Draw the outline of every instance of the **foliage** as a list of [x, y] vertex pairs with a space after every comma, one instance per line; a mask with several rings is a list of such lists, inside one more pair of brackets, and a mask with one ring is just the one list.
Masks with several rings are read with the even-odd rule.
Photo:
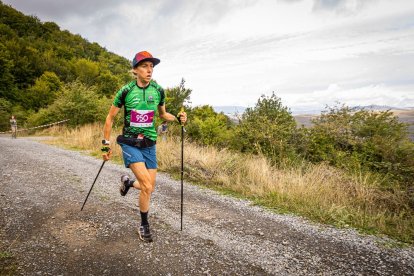
[[90, 86], [94, 84], [99, 74], [99, 67], [98, 63], [97, 63], [83, 58], [78, 60], [77, 60], [74, 65], [74, 69], [77, 76], [78, 76], [79, 80], [86, 84]]
[[9, 124], [9, 120], [11, 117], [12, 104], [8, 101], [6, 99], [0, 98], [0, 130], [8, 130], [10, 129]]
[[109, 71], [105, 71], [100, 74], [98, 78], [97, 76], [96, 82], [98, 87], [98, 93], [103, 96], [106, 96], [111, 98], [114, 94], [115, 93], [113, 92], [118, 90], [121, 84], [119, 77], [117, 77], [110, 72]]
[[345, 168], [352, 171], [365, 170], [380, 173], [391, 180], [383, 183], [391, 185], [393, 180], [405, 185], [413, 185], [414, 179], [414, 145], [408, 138], [408, 126], [398, 121], [398, 118], [388, 111], [378, 112], [363, 110], [354, 111], [345, 106], [339, 106], [330, 108], [313, 121], [314, 126], [305, 133], [305, 144], [302, 149], [306, 158], [314, 162], [318, 162], [325, 161], [339, 167]]
[[[166, 89], [165, 93], [166, 95], [166, 108], [168, 112], [174, 115], [177, 115], [180, 111], [181, 107], [184, 107], [188, 102], [189, 104], [190, 97], [192, 90], [190, 89], [185, 88], [185, 81], [186, 80], [182, 79], [179, 85], [179, 86], [171, 88]], [[184, 108], [188, 110], [188, 107]]]
[[96, 85], [100, 95], [112, 96], [120, 84], [129, 80], [128, 71], [130, 67], [129, 61], [124, 58], [107, 51], [96, 43], [89, 42], [78, 35], [74, 35], [66, 31], [61, 31], [58, 25], [52, 22], [42, 23], [36, 16], [26, 16], [0, 1], [0, 97], [10, 103], [16, 108], [25, 112], [19, 122], [24, 122], [32, 111], [37, 111], [50, 105], [57, 96], [58, 86], [78, 80], [88, 86]]
[[217, 146], [222, 147], [226, 146], [229, 139], [232, 124], [228, 117], [221, 113], [216, 113], [212, 107], [208, 105], [204, 105], [188, 110], [188, 118], [187, 133], [193, 140], [197, 141], [203, 145], [213, 145]]
[[62, 85], [62, 83], [59, 78], [54, 72], [50, 72], [46, 71], [36, 80], [34, 85], [28, 88], [23, 94], [22, 101], [27, 109], [31, 108], [36, 111], [42, 108], [46, 107], [50, 104], [56, 99], [57, 93]]
[[[15, 93], [14, 93], [17, 88], [14, 83], [14, 77], [12, 73], [13, 63], [14, 65], [13, 61], [6, 58], [9, 54], [7, 48], [2, 44], [0, 44], [0, 69], [1, 67], [0, 74], [0, 98], [4, 98], [8, 97], [11, 101], [15, 99]], [[0, 32], [2, 31], [1, 26], [0, 24]]]
[[98, 120], [103, 121], [107, 112], [107, 108], [110, 104], [110, 100], [105, 98], [99, 98], [95, 90], [95, 87], [89, 87], [78, 81], [64, 85], [57, 99], [47, 108], [40, 109], [39, 112], [31, 116], [28, 121], [32, 126], [37, 125], [41, 125], [66, 119], [70, 120], [67, 124], [70, 126], [77, 126], [98, 121]]
[[290, 159], [293, 160], [295, 157], [295, 149], [293, 143], [293, 139], [296, 127], [296, 123], [288, 108], [282, 106], [281, 100], [274, 93], [269, 97], [262, 95], [256, 104], [254, 108], [247, 108], [242, 117], [239, 124], [235, 129], [232, 141], [232, 147], [243, 152], [250, 152], [256, 154], [260, 153], [266, 156], [276, 164], [280, 164]]

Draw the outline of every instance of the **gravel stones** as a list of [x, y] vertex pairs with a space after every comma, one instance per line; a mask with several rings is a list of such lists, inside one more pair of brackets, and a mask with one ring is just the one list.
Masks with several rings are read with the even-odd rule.
[[186, 275], [414, 275], [414, 248], [388, 248], [382, 245], [390, 242], [386, 239], [360, 235], [353, 230], [336, 228], [310, 223], [299, 217], [273, 214], [244, 200], [232, 198], [185, 183], [184, 220], [184, 230], [180, 232], [180, 183], [161, 173], [157, 176], [157, 186], [152, 198], [150, 213], [150, 220], [155, 242], [148, 244], [140, 242], [136, 234], [139, 221], [137, 202], [138, 190], [130, 191], [126, 197], [120, 197], [118, 189], [120, 175], [126, 173], [131, 174], [125, 167], [108, 162], [104, 167], [82, 212], [80, 208], [102, 162], [84, 154], [46, 145], [27, 138], [12, 139], [0, 138], [0, 179], [0, 218], [1, 250], [12, 253], [17, 264], [17, 274], [26, 275]]

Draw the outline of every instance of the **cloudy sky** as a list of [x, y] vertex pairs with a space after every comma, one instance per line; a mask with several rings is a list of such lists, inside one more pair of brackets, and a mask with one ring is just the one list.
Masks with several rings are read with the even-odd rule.
[[112, 52], [131, 59], [137, 51], [146, 50], [162, 60], [154, 73], [154, 78], [166, 88], [178, 85], [182, 77], [186, 80], [186, 86], [193, 90], [191, 97], [192, 104], [254, 106], [261, 95], [271, 95], [273, 90], [281, 99], [284, 105], [289, 107], [295, 112], [302, 110], [319, 110], [339, 102], [350, 106], [375, 104], [402, 107], [414, 107], [414, 0], [152, 0], [70, 0], [1, 0], [28, 15], [35, 15], [42, 21], [54, 21], [64, 29], [82, 36], [92, 42], [96, 42]]

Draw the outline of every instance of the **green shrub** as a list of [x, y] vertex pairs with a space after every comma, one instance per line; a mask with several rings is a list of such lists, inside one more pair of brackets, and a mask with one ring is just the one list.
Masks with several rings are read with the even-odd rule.
[[34, 85], [30, 86], [23, 94], [22, 101], [23, 99], [24, 104], [27, 108], [31, 108], [37, 111], [41, 108], [44, 108], [51, 104], [56, 98], [59, 91], [62, 85], [62, 83], [59, 78], [54, 72], [50, 72], [46, 71], [36, 80]]
[[305, 144], [302, 149], [306, 158], [314, 162], [326, 161], [336, 166], [352, 170], [366, 170], [379, 173], [387, 177], [384, 185], [394, 185], [393, 180], [406, 187], [413, 186], [414, 178], [414, 144], [409, 140], [407, 124], [401, 123], [396, 116], [389, 111], [378, 112], [374, 111], [362, 110], [355, 111], [345, 106], [330, 108], [324, 112], [317, 118], [313, 120], [313, 127], [306, 131], [302, 130], [302, 135], [307, 138], [303, 140]]
[[70, 126], [79, 126], [87, 123], [91, 123], [97, 121], [101, 121], [103, 122], [109, 109], [111, 102], [110, 100], [104, 97], [100, 98], [96, 92], [94, 87], [88, 87], [80, 82], [77, 81], [64, 85], [57, 99], [47, 108], [40, 109], [39, 112], [29, 117], [29, 122], [31, 126], [36, 126], [67, 119], [71, 120], [67, 124]]
[[185, 81], [186, 80], [182, 79], [179, 85], [175, 87], [166, 89], [165, 92], [166, 100], [165, 98], [167, 112], [172, 113], [170, 114], [176, 115], [180, 112], [181, 108], [182, 107], [187, 103], [189, 103], [192, 90], [190, 89], [185, 88]]
[[192, 139], [203, 145], [212, 145], [220, 147], [225, 147], [228, 143], [230, 134], [230, 130], [232, 125], [228, 117], [221, 113], [216, 113], [212, 107], [207, 105], [197, 107], [188, 110], [188, 115], [189, 119], [186, 127], [188, 136]]
[[296, 122], [287, 107], [282, 106], [281, 100], [274, 93], [269, 97], [262, 95], [254, 108], [247, 108], [243, 114], [239, 124], [235, 129], [232, 141], [232, 147], [243, 152], [250, 152], [255, 154], [260, 153], [267, 157], [275, 164], [281, 164], [287, 161], [296, 159], [296, 154], [293, 141], [296, 131]]

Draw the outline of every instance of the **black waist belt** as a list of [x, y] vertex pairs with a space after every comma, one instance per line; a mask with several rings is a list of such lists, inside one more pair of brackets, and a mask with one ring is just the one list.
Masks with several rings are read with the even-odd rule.
[[120, 143], [125, 144], [130, 146], [134, 146], [140, 148], [145, 148], [153, 146], [156, 144], [156, 141], [154, 141], [146, 137], [141, 138], [127, 137], [122, 136], [124, 135], [119, 135], [117, 138], [117, 143]]

